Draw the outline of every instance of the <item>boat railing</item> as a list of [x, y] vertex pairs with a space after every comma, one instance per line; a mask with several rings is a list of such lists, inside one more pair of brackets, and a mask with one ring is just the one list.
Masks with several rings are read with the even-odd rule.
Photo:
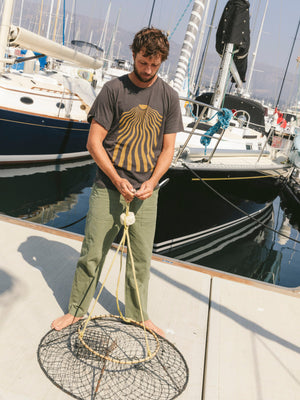
[[[194, 118], [194, 124], [191, 131], [184, 129], [184, 132], [188, 134], [187, 138], [183, 145], [181, 145], [174, 159], [174, 163], [178, 162], [179, 159], [183, 154], [185, 150], [193, 135], [207, 137], [211, 138], [211, 136], [204, 133], [195, 132], [200, 122], [207, 122], [212, 120], [212, 118], [206, 119], [207, 112], [209, 109], [217, 112], [221, 112], [223, 110], [212, 105], [189, 98], [179, 96], [180, 100], [185, 102], [185, 108], [190, 114], [190, 116]], [[235, 118], [244, 129], [248, 129], [250, 121], [250, 116], [248, 112], [241, 110], [235, 111]], [[203, 158], [203, 161], [210, 162], [214, 155], [220, 143], [223, 139], [223, 136], [225, 132], [225, 128], [221, 128], [221, 132], [219, 134], [215, 145], [209, 155]], [[192, 104], [196, 108], [195, 112], [186, 106]], [[238, 117], [238, 113], [242, 113], [242, 115], [246, 116], [247, 120]], [[200, 107], [202, 108], [200, 113]], [[246, 126], [242, 126], [246, 123]]]
[[[184, 132], [188, 133], [188, 137], [184, 143], [179, 149], [175, 157], [174, 163], [177, 162], [184, 152], [188, 144], [195, 132], [200, 122], [203, 121], [204, 116], [208, 109], [218, 112], [222, 110], [209, 104], [197, 101], [190, 98], [183, 97], [179, 96], [180, 101], [185, 101], [186, 105], [193, 103], [196, 107], [196, 111], [195, 115], [190, 109], [190, 112], [193, 116], [195, 118], [195, 122], [193, 126], [191, 131], [184, 130]], [[222, 138], [225, 131], [222, 127], [222, 131], [218, 138], [217, 143], [214, 149], [209, 157], [207, 161], [210, 161]], [[201, 133], [197, 133], [197, 135], [207, 137], [211, 136]], [[199, 114], [199, 111], [201, 106], [203, 108]]]
[[236, 110], [233, 114], [233, 118], [235, 118], [238, 122], [240, 127], [243, 128], [249, 128], [250, 119], [250, 115], [247, 111], [243, 110]]
[[[179, 148], [174, 158], [175, 165], [183, 155], [191, 139], [195, 135], [202, 137], [207, 137], [211, 138], [211, 136], [200, 132], [195, 132], [198, 127], [200, 122], [208, 123], [212, 118], [208, 119], [207, 116], [209, 109], [218, 112], [222, 111], [222, 109], [213, 106], [193, 99], [179, 96], [180, 100], [185, 102], [185, 108], [187, 111], [188, 115], [194, 119], [194, 123], [190, 131], [185, 128], [184, 132], [188, 134], [184, 143]], [[239, 127], [247, 131], [251, 125], [261, 129], [266, 127], [257, 124], [250, 121], [251, 119], [250, 114], [246, 111], [242, 110], [238, 110], [233, 113], [233, 117], [238, 121]], [[259, 162], [262, 156], [266, 154], [266, 150], [268, 145], [274, 150], [271, 155], [272, 159], [276, 158], [276, 151], [274, 141], [275, 133], [275, 129], [270, 129], [266, 136], [265, 144], [259, 147], [260, 152], [257, 155], [257, 162]], [[217, 137], [216, 144], [208, 155], [203, 157], [203, 161], [210, 162], [219, 146], [220, 142], [225, 140], [223, 136], [226, 130], [223, 127]], [[287, 151], [281, 151], [288, 157], [289, 148]]]

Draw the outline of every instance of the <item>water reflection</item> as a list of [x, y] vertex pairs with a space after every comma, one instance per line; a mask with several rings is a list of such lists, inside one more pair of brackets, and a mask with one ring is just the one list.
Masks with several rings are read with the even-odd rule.
[[[58, 228], [62, 228], [80, 234], [84, 234], [85, 218], [88, 208], [88, 199], [96, 171], [96, 167], [92, 159], [73, 163], [0, 169], [0, 212], [12, 216]], [[217, 247], [210, 239], [205, 246], [211, 245], [213, 251], [200, 253], [200, 245], [196, 250], [200, 257], [196, 260], [189, 260], [198, 264], [252, 278], [289, 287], [295, 287], [300, 286], [300, 245], [289, 238], [299, 239], [299, 233], [290, 224], [284, 212], [280, 206], [280, 199], [278, 196], [270, 207], [270, 214], [265, 215], [263, 221], [279, 233], [275, 233], [265, 228], [256, 227], [250, 228], [251, 220], [248, 226], [243, 227], [243, 232], [233, 231], [227, 244], [224, 234], [220, 238], [221, 246]], [[169, 210], [171, 205], [177, 205], [178, 195], [176, 200], [171, 202], [167, 199], [176, 199], [169, 193], [173, 186], [168, 184], [168, 191], [163, 188]], [[205, 216], [210, 217], [200, 210], [197, 203], [198, 210], [202, 223]], [[167, 231], [167, 227], [158, 220], [158, 227]], [[187, 223], [176, 220], [178, 225], [178, 229], [183, 229], [182, 223]], [[181, 210], [186, 210], [188, 202], [184, 202]], [[189, 221], [196, 221], [194, 212]], [[196, 258], [194, 248], [192, 257]], [[188, 209], [192, 208], [190, 203]], [[280, 233], [286, 235], [281, 237]]]
[[46, 224], [55, 220], [59, 213], [72, 210], [78, 204], [78, 195], [92, 185], [95, 173], [95, 165], [92, 159], [69, 163], [13, 168], [2, 168], [0, 171], [0, 211], [5, 214], [39, 223]]

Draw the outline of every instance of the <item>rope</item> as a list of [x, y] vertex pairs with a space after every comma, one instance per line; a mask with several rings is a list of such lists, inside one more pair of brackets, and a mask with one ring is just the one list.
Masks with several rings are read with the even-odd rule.
[[221, 198], [233, 207], [243, 214], [256, 222], [265, 228], [288, 239], [293, 241], [297, 243], [300, 243], [300, 241], [297, 240], [292, 238], [287, 235], [283, 234], [283, 233], [276, 230], [263, 223], [256, 218], [251, 215], [237, 206], [216, 190], [211, 186], [186, 164], [182, 162], [182, 165], [186, 168], [196, 177], [211, 190], [218, 196]]
[[232, 111], [226, 108], [222, 108], [222, 110], [217, 112], [216, 114], [218, 118], [218, 121], [214, 124], [216, 125], [211, 126], [206, 133], [204, 137], [203, 135], [200, 140], [200, 143], [205, 146], [205, 153], [206, 155], [206, 150], [208, 145], [210, 144], [211, 138], [215, 133], [217, 133], [220, 128], [227, 129], [229, 126], [230, 121], [232, 117]]
[[231, 180], [239, 180], [250, 179], [254, 179], [271, 178], [269, 177], [274, 178], [274, 175], [265, 175], [261, 176], [257, 176], [241, 177], [235, 177], [217, 178], [192, 178], [193, 181], [201, 180], [206, 181], [217, 181], [224, 180], [222, 181]]
[[[110, 361], [126, 364], [133, 364], [139, 362], [147, 361], [153, 358], [157, 354], [159, 347], [159, 342], [155, 333], [151, 330], [145, 327], [143, 314], [137, 280], [133, 257], [130, 243], [129, 232], [129, 226], [135, 222], [135, 217], [133, 212], [129, 212], [129, 203], [127, 203], [125, 213], [121, 213], [120, 220], [124, 227], [123, 235], [103, 282], [98, 294], [93, 305], [90, 313], [88, 317], [78, 329], [79, 338], [84, 345], [92, 352], [97, 355]], [[83, 337], [89, 322], [92, 318], [93, 312], [101, 294], [120, 250], [121, 250], [120, 268], [117, 282], [116, 295], [116, 302], [120, 317], [125, 323], [133, 323], [143, 327], [144, 330], [146, 346], [148, 357], [141, 360], [122, 361], [111, 358], [106, 355], [102, 355], [92, 349], [84, 342]], [[127, 246], [129, 257], [130, 257], [133, 275], [137, 294], [138, 302], [142, 323], [139, 323], [129, 318], [124, 317], [120, 309], [119, 302], [119, 287], [122, 268], [122, 261], [125, 250], [125, 243], [127, 239]], [[153, 335], [157, 343], [157, 347], [154, 353], [151, 353], [146, 331], [146, 328]]]
[[174, 28], [171, 34], [170, 34], [168, 39], [170, 40], [173, 35], [177, 29], [185, 14], [187, 10], [192, 2], [192, 0], [190, 0], [182, 14]]

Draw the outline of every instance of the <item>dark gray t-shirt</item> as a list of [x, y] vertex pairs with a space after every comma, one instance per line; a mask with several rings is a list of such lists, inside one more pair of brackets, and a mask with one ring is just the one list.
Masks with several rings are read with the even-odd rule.
[[[93, 119], [106, 129], [108, 133], [103, 143], [105, 149], [120, 177], [128, 179], [135, 189], [139, 188], [144, 181], [148, 180], [151, 176], [162, 148], [164, 134], [175, 133], [183, 130], [182, 118], [179, 104], [178, 95], [168, 84], [158, 77], [154, 84], [147, 88], [139, 88], [132, 83], [127, 74], [119, 78], [106, 82], [90, 110], [88, 117], [89, 123]], [[109, 178], [98, 168], [95, 181], [99, 187], [115, 188]]]

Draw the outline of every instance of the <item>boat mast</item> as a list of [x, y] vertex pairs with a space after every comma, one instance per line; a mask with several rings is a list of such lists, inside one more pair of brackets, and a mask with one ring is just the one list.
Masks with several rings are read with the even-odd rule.
[[47, 31], [46, 38], [48, 39], [50, 38], [50, 34], [51, 22], [53, 10], [54, 4], [54, 0], [51, 0], [51, 4], [50, 8], [49, 17]]
[[11, 20], [12, 16], [14, 0], [6, 0], [4, 3], [2, 18], [1, 24], [0, 27], [0, 74], [4, 73], [5, 68], [5, 64], [9, 61], [5, 58], [6, 49], [8, 41], [8, 38]]
[[[227, 43], [224, 48], [224, 52], [222, 57], [217, 80], [215, 87], [214, 93], [211, 102], [212, 106], [216, 108], [221, 108], [222, 101], [224, 96], [228, 76], [232, 59], [234, 44], [232, 43]], [[212, 111], [209, 109], [209, 116], [211, 115]]]
[[254, 64], [255, 64], [258, 47], [260, 40], [262, 32], [264, 22], [268, 6], [268, 4], [269, 0], [267, 0], [261, 24], [260, 29], [257, 40], [255, 49], [253, 53], [253, 57], [252, 62], [250, 69], [247, 83], [245, 91], [246, 95], [250, 93], [249, 88], [250, 90], [250, 85], [254, 68]]
[[101, 47], [105, 52], [105, 44], [107, 31], [109, 18], [111, 7], [111, 1], [110, 1], [106, 15], [102, 32], [100, 39], [98, 43], [98, 47]]
[[72, 25], [74, 22], [74, 18], [75, 2], [77, 0], [73, 0], [72, 7], [70, 22], [68, 32], [67, 44], [68, 43], [69, 45], [70, 41], [71, 29]]
[[193, 66], [191, 70], [191, 74], [190, 82], [194, 92], [195, 84], [195, 77], [200, 55], [200, 52], [202, 45], [204, 34], [206, 28], [207, 18], [211, 0], [207, 0], [207, 3], [205, 12], [199, 36], [198, 43], [193, 62]]
[[65, 0], [63, 0], [63, 22], [62, 37], [62, 44], [65, 45], [65, 27], [66, 23], [65, 12], [66, 11], [65, 6]]
[[22, 0], [21, 5], [19, 19], [19, 26], [21, 26], [22, 17], [23, 13], [23, 8], [24, 0]]
[[[206, 61], [207, 54], [211, 36], [212, 31], [218, 2], [218, 0], [216, 0], [211, 19], [208, 32], [201, 59], [199, 65], [194, 87], [195, 87], [195, 93], [198, 94], [202, 80], [202, 76], [204, 71], [204, 68]], [[213, 75], [215, 73], [214, 72], [215, 68], [213, 71]], [[212, 87], [212, 84], [210, 84], [210, 87]]]
[[294, 48], [294, 47], [297, 37], [300, 24], [300, 20], [299, 18], [298, 24], [292, 46], [288, 60], [284, 75], [281, 86], [277, 100], [275, 106], [275, 108], [278, 107], [278, 106], [280, 99], [282, 91], [285, 81], [286, 77], [290, 62], [291, 58]]
[[[41, 29], [42, 16], [43, 12], [43, 0], [41, 2], [40, 15], [39, 20], [38, 31], [38, 35], [40, 35]], [[21, 23], [19, 23], [19, 26], [21, 26]]]
[[193, 7], [185, 36], [182, 47], [176, 71], [174, 83], [174, 89], [178, 91], [178, 92], [182, 89], [182, 85], [187, 73], [187, 68], [190, 61], [191, 55], [201, 21], [203, 13], [205, 9], [207, 0], [195, 0], [193, 6]]
[[[249, 4], [248, 0], [236, 0], [236, 2], [227, 2], [219, 23], [217, 33], [216, 49], [221, 56], [221, 61], [217, 80], [211, 102], [211, 105], [216, 108], [221, 108], [223, 100], [225, 95], [225, 91], [229, 76], [230, 71], [239, 91], [242, 92], [242, 82], [239, 70], [238, 70], [234, 61], [234, 53], [244, 60], [248, 53], [249, 43], [250, 38], [248, 38], [249, 32]], [[208, 113], [209, 118], [212, 113], [211, 108]]]
[[119, 9], [119, 10], [116, 22], [114, 28], [111, 40], [109, 44], [106, 56], [107, 60], [108, 60], [107, 65], [109, 68], [113, 60], [113, 50], [116, 36], [118, 28], [121, 9]]
[[52, 40], [55, 41], [56, 41], [56, 34], [57, 24], [59, 16], [60, 7], [61, 3], [61, 0], [57, 0], [57, 5], [56, 12], [55, 23], [53, 33]]

